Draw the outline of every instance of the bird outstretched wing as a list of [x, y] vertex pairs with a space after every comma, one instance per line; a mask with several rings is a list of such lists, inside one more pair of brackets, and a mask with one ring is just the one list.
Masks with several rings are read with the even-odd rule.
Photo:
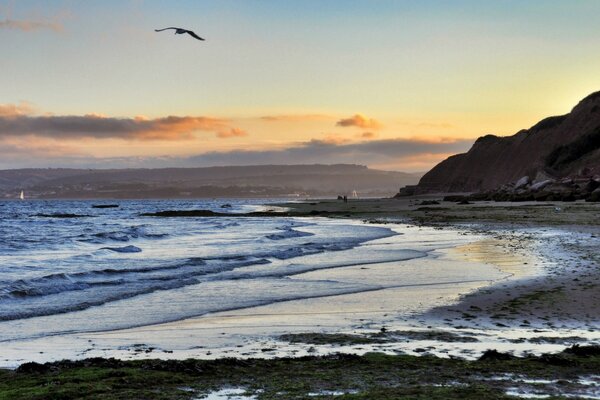
[[203, 40], [206, 40], [202, 38], [195, 34], [193, 31], [187, 30], [186, 33], [187, 33], [191, 36], [199, 40], [205, 41]]
[[166, 27], [168, 28], [159, 29], [155, 29], [155, 32], [158, 32], [170, 29], [178, 29], [180, 28], [172, 27]]

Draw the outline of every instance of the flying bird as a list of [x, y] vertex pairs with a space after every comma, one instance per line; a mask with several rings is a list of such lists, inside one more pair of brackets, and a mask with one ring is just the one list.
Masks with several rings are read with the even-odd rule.
[[196, 39], [203, 41], [206, 40], [196, 35], [193, 31], [175, 27], [167, 27], [169, 28], [159, 29], [155, 29], [156, 32], [159, 32], [170, 29], [174, 29], [175, 30], [174, 34], [183, 34], [187, 33], [188, 34]]

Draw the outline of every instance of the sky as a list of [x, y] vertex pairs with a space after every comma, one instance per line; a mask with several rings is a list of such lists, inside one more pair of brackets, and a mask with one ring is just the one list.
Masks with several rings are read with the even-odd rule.
[[[413, 172], [427, 170], [450, 155], [468, 150], [475, 139], [486, 134], [511, 135], [550, 115], [565, 114], [585, 96], [600, 89], [600, 0], [505, 0], [499, 1], [443, 0], [300, 0], [181, 0], [177, 1], [115, 0], [0, 1], [0, 165], [1, 169], [32, 167], [107, 168], [271, 164], [355, 163], [381, 169]], [[153, 30], [172, 26], [193, 30], [207, 41]]]

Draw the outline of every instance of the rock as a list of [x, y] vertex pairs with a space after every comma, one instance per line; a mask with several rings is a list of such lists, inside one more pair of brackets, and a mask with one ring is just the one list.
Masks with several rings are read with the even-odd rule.
[[546, 191], [542, 190], [537, 192], [536, 192], [532, 195], [535, 201], [548, 201], [548, 200], [550, 196], [552, 194]]
[[543, 189], [554, 194], [560, 194], [571, 193], [573, 189], [574, 188], [570, 185], [555, 182], [548, 185]]
[[41, 213], [33, 215], [37, 217], [54, 218], [77, 218], [90, 217], [90, 215], [85, 215], [66, 213], [62, 213], [46, 214]]
[[414, 195], [416, 191], [417, 185], [407, 185], [407, 186], [400, 188], [399, 191], [394, 197], [395, 198], [410, 196]]
[[486, 350], [478, 360], [479, 361], [503, 361], [512, 360], [516, 358], [515, 356], [507, 353], [501, 353], [494, 349], [490, 350]]
[[550, 179], [548, 179], [543, 181], [535, 183], [531, 185], [530, 190], [535, 191], [541, 190], [543, 189], [550, 184], [554, 182], [554, 180]]
[[564, 350], [563, 352], [568, 354], [572, 354], [581, 357], [585, 357], [600, 356], [600, 346], [596, 345], [581, 346], [576, 344], [571, 347]]
[[510, 198], [511, 203], [512, 202], [519, 202], [534, 201], [535, 199], [532, 193], [527, 191], [527, 192], [513, 194]]
[[429, 205], [439, 205], [440, 203], [439, 201], [433, 200], [424, 200], [420, 202], [422, 203], [416, 204], [420, 206]]
[[524, 176], [517, 181], [516, 182], [514, 188], [517, 189], [522, 188], [528, 185], [530, 181], [530, 180], [529, 176]]
[[592, 170], [588, 167], [583, 167], [578, 171], [578, 175], [580, 176], [587, 177], [591, 176], [592, 172]]
[[50, 371], [51, 369], [49, 365], [45, 364], [41, 364], [34, 362], [28, 362], [21, 364], [16, 370], [17, 373], [25, 373], [29, 374], [34, 373], [45, 373]]
[[600, 188], [597, 188], [599, 189], [595, 189], [587, 198], [586, 201], [591, 202], [600, 202]]
[[569, 193], [563, 193], [561, 197], [560, 196], [560, 201], [567, 202], [573, 202], [577, 200], [578, 199], [575, 193], [571, 192], [567, 192]]
[[583, 189], [588, 192], [595, 192], [593, 191], [600, 187], [600, 181], [597, 181], [593, 179], [590, 179], [584, 186], [583, 184]]
[[573, 178], [569, 177], [566, 177], [558, 181], [562, 184], [567, 185], [572, 185], [574, 182]]
[[535, 177], [532, 183], [534, 184], [548, 180], [554, 181], [555, 179], [555, 177], [551, 175], [547, 172], [543, 170], [541, 170], [537, 172]]
[[466, 196], [460, 195], [448, 195], [443, 198], [443, 201], [454, 202], [458, 202], [463, 200], [467, 198]]

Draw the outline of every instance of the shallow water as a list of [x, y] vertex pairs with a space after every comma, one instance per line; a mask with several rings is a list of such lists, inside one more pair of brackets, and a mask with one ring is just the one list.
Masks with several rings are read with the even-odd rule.
[[[94, 209], [89, 201], [0, 202], [2, 240], [0, 244], [0, 341], [4, 350], [2, 366], [15, 366], [22, 362], [98, 356], [137, 357], [145, 355], [135, 345], [143, 343], [163, 350], [148, 353], [147, 357], [225, 357], [229, 347], [238, 349], [236, 356], [256, 345], [243, 341], [254, 335], [267, 336], [298, 330], [309, 331], [369, 328], [404, 320], [435, 306], [450, 304], [462, 294], [516, 274], [512, 264], [523, 264], [513, 257], [504, 268], [477, 260], [463, 260], [456, 255], [483, 237], [456, 229], [438, 229], [395, 224], [386, 225], [366, 224], [360, 221], [319, 218], [237, 218], [233, 217], [173, 218], [140, 217], [141, 213], [163, 210], [202, 209], [233, 213], [258, 209], [258, 202], [226, 200], [232, 206], [223, 210], [224, 201], [119, 201], [120, 208]], [[86, 215], [78, 218], [49, 218], [36, 215], [56, 213]], [[210, 347], [209, 351], [196, 350], [199, 342]], [[242, 324], [229, 330], [229, 324]]]
[[[207, 209], [234, 213], [258, 208], [252, 201], [226, 201], [232, 206], [223, 210], [221, 201], [119, 201], [120, 208], [93, 208], [91, 201], [26, 201], [0, 203], [0, 340], [22, 339], [71, 332], [112, 330], [172, 321], [214, 312], [297, 299], [373, 290], [378, 285], [357, 281], [352, 282], [291, 278], [303, 272], [344, 267], [350, 265], [406, 260], [425, 256], [433, 247], [431, 243], [415, 241], [400, 249], [393, 241], [364, 246], [367, 242], [399, 235], [389, 228], [352, 221], [336, 221], [319, 218], [167, 218], [141, 217], [142, 213], [173, 209]], [[413, 284], [426, 283], [431, 276], [411, 280]], [[67, 218], [47, 217], [59, 214], [70, 214], [78, 217]], [[436, 241], [435, 246], [456, 244], [454, 238], [447, 243]]]

